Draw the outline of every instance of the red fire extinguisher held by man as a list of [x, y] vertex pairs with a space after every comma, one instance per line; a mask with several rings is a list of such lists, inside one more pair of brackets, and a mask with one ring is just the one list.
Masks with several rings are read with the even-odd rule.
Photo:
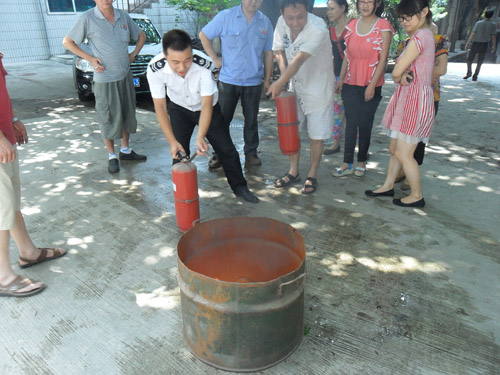
[[194, 154], [191, 158], [179, 150], [177, 156], [180, 161], [172, 166], [172, 177], [175, 205], [176, 219], [178, 227], [182, 232], [186, 232], [192, 228], [200, 221], [199, 201], [197, 175], [196, 165], [191, 162], [198, 154]]

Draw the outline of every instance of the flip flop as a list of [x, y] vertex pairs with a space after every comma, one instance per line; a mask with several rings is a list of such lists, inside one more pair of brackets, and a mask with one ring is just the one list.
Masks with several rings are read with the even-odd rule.
[[[38, 293], [45, 289], [46, 285], [35, 280], [28, 279], [21, 276], [17, 276], [12, 282], [4, 286], [0, 286], [0, 296], [13, 297], [24, 297], [33, 295]], [[37, 284], [39, 282], [40, 286], [32, 290], [24, 292], [19, 292], [23, 289], [33, 284]]]
[[[317, 180], [316, 178], [308, 177], [306, 178], [306, 182], [301, 190], [301, 193], [304, 194], [310, 194], [314, 193], [317, 189]], [[307, 180], [311, 182], [311, 184], [307, 184]]]
[[[296, 183], [301, 181], [298, 173], [297, 176], [294, 176], [289, 173], [286, 173], [283, 177], [278, 179], [274, 182], [274, 186], [277, 188], [283, 188]], [[285, 181], [284, 179], [285, 177], [288, 178], [288, 181]]]
[[[41, 252], [38, 258], [34, 260], [27, 259], [20, 256], [19, 259], [19, 265], [21, 269], [24, 269], [46, 261], [49, 261], [63, 256], [66, 255], [66, 250], [59, 248], [40, 248]], [[47, 256], [49, 249], [53, 252], [53, 256]], [[21, 264], [20, 261], [25, 262], [25, 264]]]

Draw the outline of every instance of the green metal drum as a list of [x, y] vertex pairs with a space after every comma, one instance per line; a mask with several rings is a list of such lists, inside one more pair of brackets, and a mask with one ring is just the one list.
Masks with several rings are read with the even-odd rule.
[[203, 222], [184, 234], [178, 244], [178, 260], [184, 336], [188, 345], [195, 356], [209, 364], [221, 369], [235, 371], [256, 371], [273, 366], [287, 357], [300, 345], [303, 335], [304, 290], [305, 274], [305, 248], [303, 239], [299, 232], [290, 226], [275, 220], [264, 218], [232, 217]]

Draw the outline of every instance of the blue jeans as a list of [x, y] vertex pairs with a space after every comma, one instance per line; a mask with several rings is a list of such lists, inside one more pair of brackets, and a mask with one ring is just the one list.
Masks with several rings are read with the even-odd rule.
[[259, 145], [259, 140], [257, 116], [259, 109], [260, 98], [262, 90], [262, 85], [252, 86], [238, 86], [226, 83], [219, 82], [219, 102], [228, 130], [233, 117], [238, 101], [241, 97], [241, 103], [244, 119], [244, 153], [246, 157], [257, 154], [257, 149]]

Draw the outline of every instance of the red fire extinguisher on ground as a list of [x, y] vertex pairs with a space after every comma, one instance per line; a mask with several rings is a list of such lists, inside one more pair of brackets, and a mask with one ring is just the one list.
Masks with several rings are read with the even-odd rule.
[[175, 205], [176, 219], [178, 227], [182, 232], [186, 232], [192, 228], [200, 221], [199, 201], [197, 177], [197, 170], [195, 165], [191, 162], [197, 154], [190, 158], [180, 150], [177, 155], [181, 162], [177, 163], [172, 166], [172, 177]]
[[277, 119], [280, 150], [286, 155], [292, 155], [297, 154], [300, 149], [300, 141], [298, 127], [299, 121], [298, 123], [297, 105], [295, 92], [285, 91], [276, 97]]

